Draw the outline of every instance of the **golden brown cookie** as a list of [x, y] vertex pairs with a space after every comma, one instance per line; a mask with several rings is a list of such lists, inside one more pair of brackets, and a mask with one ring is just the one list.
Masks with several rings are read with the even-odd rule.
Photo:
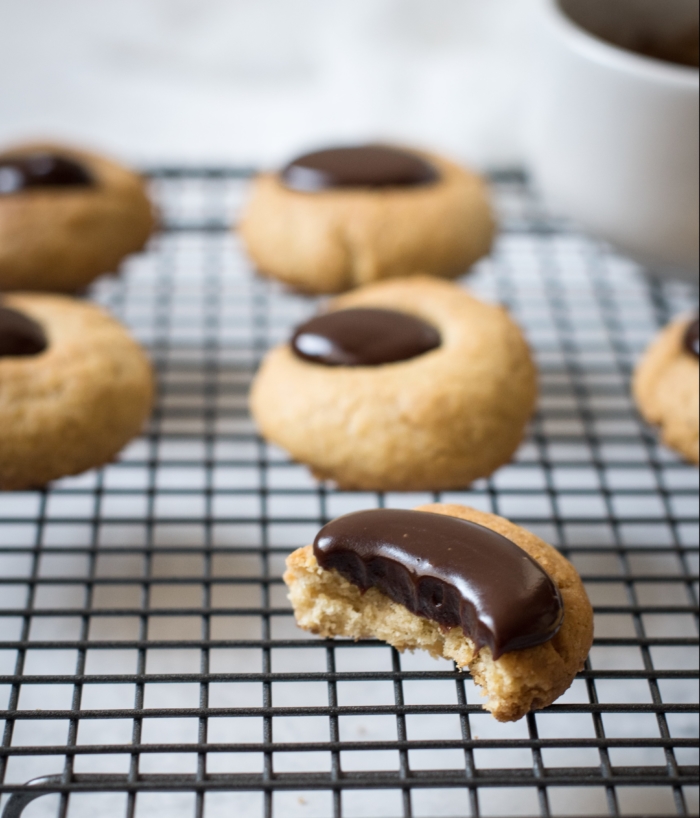
[[593, 612], [581, 580], [573, 566], [552, 547], [531, 533], [503, 518], [462, 506], [434, 504], [416, 510], [459, 518], [482, 526], [505, 537], [533, 558], [558, 588], [563, 610], [563, 620], [557, 633], [545, 643], [504, 653], [495, 660], [489, 645], [477, 649], [473, 640], [459, 627], [445, 628], [431, 620], [415, 614], [374, 587], [364, 591], [334, 570], [325, 570], [318, 565], [312, 545], [299, 549], [288, 558], [284, 577], [299, 627], [324, 637], [349, 637], [355, 640], [375, 637], [390, 644], [400, 651], [420, 649], [455, 661], [458, 667], [469, 671], [486, 698], [485, 708], [499, 721], [516, 721], [533, 709], [541, 709], [552, 703], [568, 689], [576, 675], [583, 668], [593, 640]]
[[154, 227], [154, 214], [142, 177], [101, 156], [59, 145], [44, 143], [16, 146], [0, 153], [0, 290], [37, 290], [75, 292], [85, 287], [100, 274], [115, 271], [124, 257], [143, 248]]
[[485, 304], [454, 284], [423, 276], [373, 284], [333, 300], [330, 313], [374, 307], [416, 317], [437, 331], [439, 347], [409, 359], [381, 365], [357, 366], [327, 366], [300, 358], [287, 343], [272, 350], [265, 359], [251, 389], [250, 408], [263, 436], [287, 450], [295, 460], [307, 464], [319, 479], [332, 479], [345, 489], [382, 490], [441, 490], [464, 487], [477, 478], [485, 477], [510, 460], [519, 445], [535, 405], [537, 388], [535, 368], [521, 331], [503, 308]]
[[660, 427], [663, 442], [696, 465], [699, 461], [700, 386], [699, 382], [700, 372], [697, 350], [697, 321], [686, 317], [674, 322], [664, 329], [647, 350], [636, 369], [633, 381], [633, 392], [640, 412], [649, 423]]
[[122, 447], [140, 432], [151, 408], [153, 397], [153, 377], [150, 365], [143, 351], [120, 324], [95, 305], [61, 296], [30, 294], [16, 294], [0, 300], [0, 490], [16, 490], [40, 487], [51, 480], [79, 473], [110, 461]]
[[[348, 184], [308, 190], [290, 188], [282, 173], [267, 173], [256, 178], [240, 227], [240, 232], [247, 250], [259, 270], [300, 290], [313, 293], [331, 293], [340, 292], [381, 279], [405, 276], [418, 271], [451, 279], [463, 273], [490, 250], [495, 230], [495, 223], [485, 183], [478, 175], [438, 156], [412, 151], [407, 154], [435, 169], [437, 178], [415, 184], [375, 185]], [[376, 145], [353, 150], [372, 151]]]

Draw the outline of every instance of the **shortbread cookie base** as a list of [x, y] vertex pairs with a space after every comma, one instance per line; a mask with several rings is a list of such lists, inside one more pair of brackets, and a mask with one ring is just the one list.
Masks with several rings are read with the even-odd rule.
[[110, 461], [122, 447], [140, 432], [152, 406], [154, 387], [151, 367], [143, 351], [120, 324], [95, 305], [60, 296], [18, 294], [1, 299], [3, 305], [24, 313], [42, 325], [49, 341], [49, 349], [37, 356], [0, 358], [0, 489], [7, 490], [38, 488], [59, 477], [76, 474]]
[[442, 490], [465, 487], [475, 479], [485, 477], [509, 461], [520, 444], [537, 397], [537, 375], [523, 334], [503, 308], [483, 303], [455, 285], [437, 278], [419, 277], [375, 283], [333, 300], [330, 309], [373, 307], [398, 310], [417, 317], [436, 327], [442, 336], [442, 346], [414, 359], [375, 367], [327, 367], [297, 358], [287, 343], [268, 353], [253, 385], [250, 399], [251, 411], [263, 436], [288, 451], [294, 460], [307, 464], [319, 479], [331, 479], [344, 489], [375, 490]]
[[52, 151], [72, 158], [81, 163], [95, 176], [97, 184], [93, 187], [59, 188], [39, 188], [0, 197], [0, 290], [34, 290], [72, 293], [83, 289], [101, 273], [115, 272], [124, 257], [143, 248], [155, 225], [154, 211], [147, 195], [145, 182], [140, 176], [101, 156], [61, 146], [42, 143], [18, 146], [3, 152], [2, 156], [19, 155], [38, 150]]
[[326, 571], [317, 564], [311, 545], [298, 550], [288, 558], [285, 579], [299, 627], [324, 637], [377, 638], [402, 651], [424, 650], [435, 656], [454, 660], [459, 668], [468, 670], [486, 698], [484, 706], [499, 722], [517, 721], [530, 711], [547, 707], [568, 689], [576, 675], [583, 668], [593, 640], [593, 613], [581, 581], [574, 567], [553, 548], [532, 534], [500, 517], [461, 506], [436, 504], [421, 507], [417, 510], [446, 514], [486, 526], [510, 539], [539, 562], [559, 587], [564, 604], [564, 622], [559, 632], [547, 643], [528, 649], [507, 653], [495, 661], [488, 646], [476, 651], [474, 644], [459, 627], [446, 631], [434, 622], [418, 617], [377, 590], [371, 588], [365, 594], [335, 571]]
[[384, 278], [401, 277], [420, 271], [437, 276], [452, 278], [463, 273], [490, 250], [495, 231], [495, 223], [485, 182], [477, 175], [453, 163], [436, 156], [421, 154], [439, 170], [441, 178], [436, 184], [405, 188], [375, 189], [338, 189], [307, 193], [287, 189], [278, 174], [263, 174], [254, 181], [250, 200], [243, 215], [239, 230], [247, 250], [260, 272], [279, 279], [297, 289], [312, 293], [336, 293]]
[[661, 437], [665, 444], [696, 465], [700, 462], [699, 430], [700, 426], [700, 367], [698, 359], [684, 350], [684, 337], [690, 318], [686, 317], [674, 322], [663, 330], [647, 350], [637, 367], [633, 381], [633, 391], [640, 412], [650, 424], [660, 427]]

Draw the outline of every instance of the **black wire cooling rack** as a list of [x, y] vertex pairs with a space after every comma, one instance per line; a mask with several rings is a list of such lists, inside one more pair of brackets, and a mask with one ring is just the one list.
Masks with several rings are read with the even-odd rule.
[[[698, 641], [698, 474], [661, 447], [636, 414], [628, 393], [631, 367], [650, 338], [673, 314], [696, 305], [691, 287], [650, 282], [630, 263], [545, 216], [516, 173], [492, 178], [504, 230], [492, 259], [481, 263], [468, 284], [485, 298], [505, 302], [527, 331], [541, 367], [542, 399], [528, 438], [513, 464], [462, 492], [422, 495], [343, 493], [321, 484], [256, 436], [245, 405], [251, 378], [265, 350], [318, 305], [253, 276], [229, 227], [245, 192], [248, 174], [242, 171], [159, 170], [151, 175], [165, 225], [147, 253], [130, 261], [119, 278], [101, 280], [91, 294], [125, 321], [150, 351], [159, 374], [159, 401], [149, 429], [112, 466], [35, 492], [0, 495], [0, 772], [3, 818], [40, 816], [296, 818], [380, 817], [697, 815]], [[296, 630], [281, 578], [286, 553], [309, 542], [323, 522], [343, 512], [377, 506], [409, 507], [431, 500], [457, 501], [506, 515], [557, 545], [579, 567], [596, 610], [596, 641], [587, 667], [560, 702], [513, 725], [499, 725], [480, 709], [478, 692], [469, 678], [423, 655], [400, 655], [383, 644], [322, 641]]]

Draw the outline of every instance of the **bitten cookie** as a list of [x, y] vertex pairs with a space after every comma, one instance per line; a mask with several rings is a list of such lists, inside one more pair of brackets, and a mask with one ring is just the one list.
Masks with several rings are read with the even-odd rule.
[[593, 612], [582, 583], [574, 567], [551, 546], [506, 519], [458, 505], [423, 505], [415, 511], [376, 510], [346, 515], [325, 526], [312, 545], [295, 551], [288, 559], [284, 577], [299, 627], [324, 637], [379, 638], [401, 651], [421, 649], [454, 661], [460, 669], [468, 669], [487, 700], [484, 706], [498, 721], [516, 721], [532, 710], [547, 707], [566, 691], [584, 664], [593, 641]]
[[698, 319], [688, 319], [687, 317], [674, 322], [664, 329], [651, 345], [637, 366], [633, 381], [633, 391], [639, 410], [647, 422], [660, 427], [662, 438], [665, 444], [696, 464], [700, 461], [699, 440], [700, 408], [700, 370], [698, 352]]
[[307, 464], [319, 479], [332, 479], [345, 489], [380, 490], [439, 490], [463, 487], [508, 462], [518, 448], [537, 399], [536, 371], [522, 333], [503, 308], [484, 304], [454, 284], [423, 276], [372, 284], [332, 301], [330, 311], [299, 328], [291, 342], [269, 352], [253, 384], [250, 401], [252, 413], [263, 436], [287, 450], [295, 460]]
[[79, 473], [110, 461], [126, 443], [139, 433], [150, 412], [153, 398], [153, 377], [150, 365], [141, 349], [121, 325], [97, 306], [61, 296], [18, 294], [0, 300], [0, 490], [15, 490], [36, 488], [60, 477]]
[[331, 150], [300, 157], [281, 172], [257, 176], [240, 227], [242, 239], [258, 270], [303, 291], [315, 293], [338, 293], [380, 279], [405, 276], [418, 271], [453, 279], [489, 252], [496, 227], [486, 186], [479, 176], [438, 156], [375, 145]]
[[154, 213], [147, 195], [144, 181], [136, 174], [101, 156], [54, 144], [31, 144], [12, 148], [0, 154], [0, 290], [36, 290], [74, 292], [86, 286], [100, 274], [114, 271], [125, 256], [142, 249], [154, 227]]

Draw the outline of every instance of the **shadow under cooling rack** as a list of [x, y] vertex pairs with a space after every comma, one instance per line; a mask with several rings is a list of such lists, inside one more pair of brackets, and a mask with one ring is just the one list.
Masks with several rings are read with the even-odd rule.
[[[252, 275], [232, 230], [247, 188], [249, 170], [159, 169], [150, 175], [165, 227], [143, 255], [130, 260], [119, 277], [99, 280], [90, 295], [127, 323], [155, 361], [160, 384], [157, 409], [146, 433], [108, 467], [34, 492], [0, 495], [0, 788], [3, 818], [104, 816], [282, 818], [679, 815], [698, 815], [698, 473], [661, 447], [637, 416], [628, 392], [631, 367], [656, 331], [674, 314], [695, 307], [696, 293], [685, 285], [647, 281], [635, 266], [546, 215], [516, 173], [491, 178], [504, 229], [494, 252], [466, 282], [483, 298], [505, 303], [527, 332], [541, 371], [540, 408], [515, 462], [463, 492], [405, 495], [340, 492], [311, 480], [306, 470], [257, 438], [247, 411], [248, 385], [264, 352], [319, 305]], [[581, 572], [595, 608], [597, 637], [587, 666], [560, 702], [513, 725], [499, 725], [481, 709], [477, 688], [449, 663], [397, 652], [378, 642], [319, 641], [296, 629], [281, 578], [286, 554], [311, 540], [322, 523], [344, 512], [377, 506], [408, 507], [435, 500], [459, 502], [506, 515], [559, 547]]]

